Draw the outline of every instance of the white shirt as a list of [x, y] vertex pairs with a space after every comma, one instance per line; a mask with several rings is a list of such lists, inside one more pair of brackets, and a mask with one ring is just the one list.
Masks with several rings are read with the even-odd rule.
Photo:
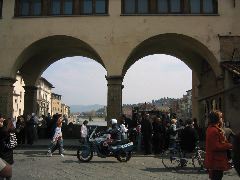
[[120, 126], [120, 130], [123, 135], [125, 135], [125, 133], [129, 130], [124, 126], [126, 125], [122, 124]]
[[62, 137], [61, 127], [57, 127], [55, 130], [55, 135], [54, 133], [53, 141], [57, 140], [59, 137]]
[[82, 138], [86, 138], [88, 133], [87, 127], [83, 124], [82, 123], [81, 130], [81, 136]]

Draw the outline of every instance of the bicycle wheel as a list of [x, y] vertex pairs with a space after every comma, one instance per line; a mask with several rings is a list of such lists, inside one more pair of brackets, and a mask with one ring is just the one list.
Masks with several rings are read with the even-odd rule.
[[200, 149], [198, 149], [194, 155], [192, 159], [193, 164], [194, 168], [198, 169], [199, 170], [205, 170], [204, 167], [204, 165], [205, 153], [206, 155], [205, 151], [204, 151]]
[[180, 158], [179, 153], [175, 153], [171, 152], [169, 150], [165, 151], [162, 155], [162, 162], [165, 168], [167, 168], [171, 170], [175, 170], [180, 167], [181, 167], [180, 160]]

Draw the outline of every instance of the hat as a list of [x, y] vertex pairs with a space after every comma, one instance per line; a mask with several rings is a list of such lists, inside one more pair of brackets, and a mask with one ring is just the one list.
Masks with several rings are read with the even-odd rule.
[[117, 119], [111, 119], [111, 124], [117, 124]]

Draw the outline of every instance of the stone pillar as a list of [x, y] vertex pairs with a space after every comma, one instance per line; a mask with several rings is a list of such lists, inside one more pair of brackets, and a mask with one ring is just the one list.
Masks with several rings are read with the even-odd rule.
[[37, 90], [38, 88], [34, 86], [24, 86], [25, 91], [24, 108], [24, 115], [26, 115], [34, 113], [38, 114], [37, 113]]
[[5, 118], [12, 118], [13, 114], [13, 91], [14, 87], [13, 84], [14, 84], [16, 80], [11, 78], [3, 77], [1, 78], [0, 79], [0, 112], [3, 116]]
[[108, 121], [113, 118], [118, 118], [122, 113], [122, 94], [123, 84], [122, 86], [123, 77], [121, 76], [106, 76], [106, 78], [108, 82], [108, 89], [107, 106], [107, 119]]

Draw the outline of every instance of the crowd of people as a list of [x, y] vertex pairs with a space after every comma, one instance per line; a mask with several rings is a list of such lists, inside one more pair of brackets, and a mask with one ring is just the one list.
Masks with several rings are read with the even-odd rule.
[[[111, 119], [111, 130], [109, 131], [112, 136], [108, 145], [113, 145], [124, 139], [128, 139], [134, 142], [138, 150], [143, 150], [145, 155], [153, 154], [160, 154], [167, 149], [175, 149], [178, 143], [180, 142], [180, 148], [186, 152], [193, 152], [199, 141], [199, 128], [196, 119], [190, 119], [183, 121], [174, 116], [171, 118], [164, 116], [153, 115], [143, 112], [135, 115], [132, 120], [124, 115], [116, 119]], [[226, 126], [223, 119], [223, 112], [216, 110], [209, 112], [208, 119], [209, 123], [206, 132], [206, 137], [205, 141], [206, 149], [205, 166], [208, 171], [210, 180], [221, 180], [223, 176], [223, 172], [230, 169], [232, 165], [229, 161], [232, 158], [230, 153], [232, 149], [235, 151], [233, 161], [237, 172], [240, 172], [239, 151], [240, 135], [236, 136], [229, 126]], [[39, 126], [39, 120], [36, 115], [33, 113], [26, 118], [25, 120], [23, 116], [18, 117], [15, 125], [11, 118], [5, 120], [0, 113], [0, 180], [2, 176], [7, 179], [11, 179], [12, 167], [10, 166], [14, 163], [13, 156], [13, 150], [18, 144], [20, 145], [25, 143], [25, 137], [28, 144], [32, 145], [37, 138], [37, 126]], [[60, 114], [56, 114], [51, 117], [49, 113], [47, 117], [42, 117], [41, 125], [45, 126], [47, 137], [51, 139], [48, 154], [50, 157], [56, 149], [59, 149], [59, 153], [63, 158], [63, 142], [62, 125], [67, 122], [66, 118]], [[88, 131], [88, 121], [84, 121], [80, 131], [82, 143], [87, 143]], [[232, 145], [233, 139], [237, 142], [235, 146]]]
[[176, 116], [171, 119], [165, 116], [152, 115], [144, 112], [139, 114], [132, 119], [128, 118], [124, 115], [119, 118], [119, 125], [123, 123], [128, 130], [127, 134], [130, 140], [133, 141], [139, 151], [143, 150], [145, 155], [152, 154], [152, 153], [156, 154], [160, 154], [164, 151], [170, 147], [175, 149], [177, 140], [181, 140], [182, 147], [189, 151], [193, 149], [196, 145], [199, 140], [199, 128], [197, 124], [196, 120], [187, 119], [184, 123], [181, 119], [177, 120]]

